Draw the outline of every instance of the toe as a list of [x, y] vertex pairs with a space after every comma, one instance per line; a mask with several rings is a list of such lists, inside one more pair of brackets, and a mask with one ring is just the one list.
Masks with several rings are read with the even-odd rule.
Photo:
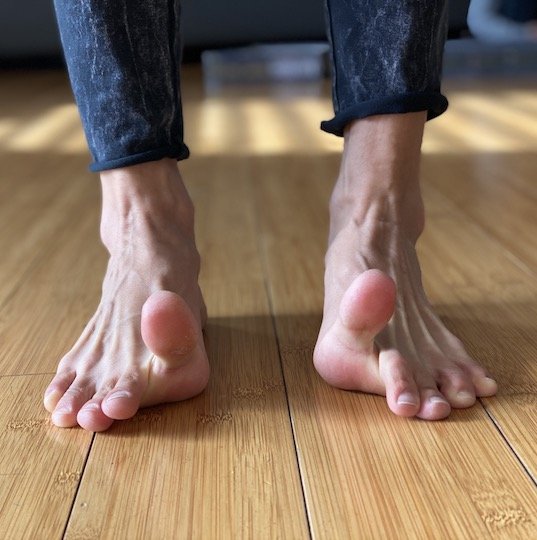
[[103, 413], [101, 406], [101, 399], [94, 397], [93, 399], [85, 403], [79, 411], [77, 415], [77, 423], [83, 428], [89, 431], [98, 432], [108, 429], [112, 424], [114, 420]]
[[76, 375], [74, 371], [65, 371], [67, 372], [58, 373], [53, 379], [47, 388], [44, 394], [44, 405], [47, 411], [51, 413], [53, 412], [61, 398], [74, 381]]
[[179, 367], [187, 361], [201, 337], [196, 320], [186, 302], [177, 294], [167, 291], [159, 291], [152, 294], [143, 306], [142, 315], [141, 331], [143, 339], [148, 348], [161, 360], [171, 368]]
[[421, 400], [420, 408], [416, 416], [426, 420], [439, 420], [448, 417], [451, 411], [451, 408], [449, 403], [435, 387], [422, 386], [420, 392], [420, 402]]
[[459, 370], [463, 372], [466, 379], [472, 385], [470, 391], [477, 397], [487, 397], [496, 394], [498, 386], [495, 380], [489, 375], [485, 369], [475, 362], [473, 358], [468, 354], [461, 341], [451, 334], [448, 334], [448, 338], [451, 344], [451, 348], [444, 348], [446, 357], [458, 357], [455, 365]]
[[440, 390], [442, 394], [448, 401], [453, 408], [464, 408], [471, 407], [476, 402], [476, 396], [473, 383], [469, 375], [458, 369], [443, 371], [440, 375]]
[[472, 365], [467, 368], [470, 373], [470, 375], [477, 397], [489, 397], [495, 395], [498, 390], [498, 384], [483, 368], [477, 365]]
[[380, 375], [385, 384], [387, 402], [390, 409], [397, 415], [408, 417], [415, 416], [420, 408], [420, 398], [418, 389], [412, 371], [403, 356], [397, 350], [386, 350], [379, 353], [379, 367]]
[[77, 425], [77, 414], [82, 407], [94, 394], [95, 388], [93, 383], [85, 379], [75, 380], [60, 399], [52, 413], [51, 419], [54, 424], [59, 427], [72, 427]]
[[[379, 374], [378, 354], [374, 341], [375, 336], [384, 328], [393, 315], [396, 294], [394, 281], [384, 273], [378, 270], [368, 270], [359, 275], [351, 284], [345, 293], [339, 307], [339, 311], [335, 320], [328, 322], [324, 318], [313, 358], [315, 367], [324, 380], [333, 386], [344, 389], [365, 391], [385, 395], [385, 385]], [[327, 330], [323, 332], [325, 325]]]
[[473, 380], [476, 393], [477, 397], [490, 397], [495, 395], [498, 391], [498, 386], [497, 382], [493, 379], [489, 377], [485, 377], [481, 378], [474, 378]]
[[140, 382], [138, 377], [131, 375], [126, 375], [121, 378], [113, 389], [105, 397], [102, 404], [102, 412], [111, 419], [122, 420], [128, 419], [134, 416], [140, 407], [141, 395], [144, 389]]
[[382, 330], [393, 315], [395, 304], [396, 291], [395, 284], [389, 276], [378, 270], [368, 270], [357, 277], [346, 292], [341, 302], [339, 313], [339, 319], [346, 328], [365, 337], [366, 335], [371, 339]]

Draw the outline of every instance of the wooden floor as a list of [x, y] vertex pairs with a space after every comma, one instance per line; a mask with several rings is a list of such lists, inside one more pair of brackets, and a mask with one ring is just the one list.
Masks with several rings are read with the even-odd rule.
[[77, 337], [98, 302], [106, 256], [98, 240], [99, 188], [97, 178], [84, 170], [89, 159], [65, 75], [54, 72], [1, 74], [0, 92], [0, 539], [180, 539], [185, 538], [316, 539], [536, 539], [537, 533], [537, 101], [535, 82], [449, 84], [450, 111], [429, 125], [424, 146], [423, 182], [428, 212], [428, 230], [419, 244], [427, 289], [444, 321], [501, 383], [500, 394], [435, 423], [397, 418], [387, 411], [384, 398], [336, 390], [323, 383], [312, 368], [311, 358], [322, 307], [322, 275], [327, 221], [326, 202], [337, 171], [341, 140], [318, 132], [317, 124], [331, 113], [326, 85], [297, 85], [202, 92], [197, 70], [187, 70], [185, 81], [186, 135], [193, 157], [181, 166], [197, 206], [197, 233], [203, 260], [202, 285], [210, 312], [207, 336], [213, 375], [206, 393], [187, 402], [149, 409], [101, 434], [53, 428], [41, 404], [41, 395], [61, 356]]

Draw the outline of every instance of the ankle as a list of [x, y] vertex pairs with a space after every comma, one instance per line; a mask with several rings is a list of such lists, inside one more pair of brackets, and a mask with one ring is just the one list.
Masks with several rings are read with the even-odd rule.
[[128, 167], [101, 172], [101, 181], [103, 197], [103, 210], [125, 215], [134, 208], [149, 209], [156, 207], [162, 212], [167, 210], [175, 212], [180, 211], [181, 216], [193, 218], [193, 204], [184, 185], [175, 161], [170, 159], [158, 160]]
[[419, 180], [419, 174], [423, 128], [425, 121], [425, 113], [410, 113], [408, 114], [384, 115], [372, 117], [356, 121], [350, 124], [345, 133], [345, 143], [339, 178], [334, 188], [330, 202], [331, 226], [336, 231], [352, 221], [359, 226], [366, 224], [390, 223], [398, 227], [415, 242], [424, 229], [424, 210]]
[[109, 250], [127, 234], [131, 234], [134, 228], [140, 233], [178, 228], [182, 235], [194, 235], [194, 206], [180, 175], [175, 161], [167, 159], [124, 168], [101, 172], [102, 197], [101, 239]]

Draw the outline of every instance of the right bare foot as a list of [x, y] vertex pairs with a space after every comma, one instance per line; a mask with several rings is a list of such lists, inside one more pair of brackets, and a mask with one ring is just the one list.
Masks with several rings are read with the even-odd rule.
[[100, 305], [73, 348], [60, 361], [56, 375], [45, 392], [44, 402], [54, 424], [60, 427], [80, 426], [91, 431], [102, 431], [110, 427], [114, 420], [129, 419], [142, 407], [187, 399], [201, 393], [208, 382], [209, 368], [202, 333], [206, 318], [205, 306], [197, 280], [199, 271], [199, 256], [195, 244], [193, 225], [193, 207], [174, 160], [167, 159], [102, 173], [103, 205], [101, 237], [110, 254]]

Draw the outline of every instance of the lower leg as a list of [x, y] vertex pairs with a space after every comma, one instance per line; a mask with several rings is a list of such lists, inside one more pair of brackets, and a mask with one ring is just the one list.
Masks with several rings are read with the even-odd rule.
[[424, 227], [424, 212], [419, 183], [420, 148], [426, 112], [374, 116], [350, 123], [345, 133], [345, 145], [340, 174], [330, 202], [331, 225], [326, 263], [324, 316], [314, 357], [317, 370], [330, 383], [339, 387], [386, 395], [390, 408], [398, 415], [435, 419], [447, 417], [452, 407], [466, 407], [473, 404], [476, 397], [494, 394], [497, 386], [468, 355], [459, 340], [449, 333], [432, 309], [423, 289], [415, 244]]
[[165, 159], [101, 173], [103, 200], [101, 238], [110, 254], [100, 305], [72, 350], [60, 362], [57, 374], [45, 393], [45, 404], [57, 426], [66, 427], [78, 424], [95, 432], [108, 428], [114, 419], [124, 419], [133, 416], [139, 407], [189, 398], [201, 392], [207, 383], [209, 369], [201, 331], [205, 320], [205, 308], [198, 284], [199, 256], [195, 245], [193, 223], [193, 207], [179, 174], [175, 160]]

